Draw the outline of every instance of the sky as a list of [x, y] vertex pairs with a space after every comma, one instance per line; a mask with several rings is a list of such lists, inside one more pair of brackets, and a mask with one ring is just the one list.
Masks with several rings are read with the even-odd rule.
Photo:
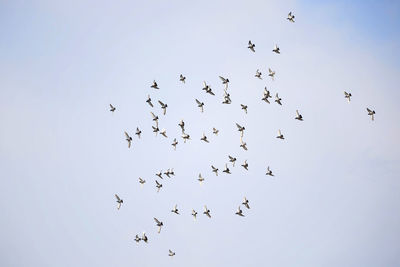
[[[400, 140], [399, 100], [400, 68], [400, 4], [396, 1], [320, 1], [303, 1], [34, 1], [0, 1], [0, 209], [0, 266], [337, 266], [400, 266]], [[221, 174], [217, 178], [211, 171], [211, 164], [223, 170], [229, 154], [237, 158], [236, 167], [230, 166], [231, 175]], [[232, 105], [222, 105], [223, 87], [218, 75], [229, 77]], [[173, 167], [177, 176], [162, 179], [163, 188], [157, 194], [155, 173]], [[283, 106], [261, 101], [265, 87], [282, 98]], [[150, 110], [159, 116], [160, 129], [166, 129], [168, 138], [153, 134]], [[245, 126], [244, 138], [249, 151], [241, 149], [235, 122]], [[142, 138], [133, 137], [132, 147], [128, 150], [123, 131], [134, 135], [137, 126], [142, 130]], [[245, 195], [249, 201], [251, 209], [242, 208], [245, 218], [234, 214]], [[178, 123], [183, 118], [191, 140], [184, 144]], [[203, 81], [209, 83], [217, 96], [207, 95], [201, 90]], [[134, 236], [146, 232], [150, 242], [136, 244]], [[119, 211], [113, 194], [117, 194], [125, 201]], [[165, 223], [159, 235], [153, 216]], [[255, 54], [246, 48], [249, 39], [257, 45]], [[163, 116], [158, 99], [168, 104], [167, 114]], [[274, 82], [266, 75], [269, 67], [277, 72]], [[296, 15], [295, 24], [285, 20], [290, 10]], [[204, 204], [211, 210], [211, 220], [202, 214]], [[367, 114], [366, 107], [377, 111], [373, 122]], [[294, 119], [296, 109], [304, 116], [303, 123]], [[196, 98], [205, 103], [203, 114], [195, 102]], [[190, 214], [192, 207], [200, 214], [195, 222]], [[146, 105], [147, 94], [153, 99], [154, 109]], [[263, 81], [253, 77], [258, 68], [263, 74]], [[204, 132], [209, 137], [209, 145], [199, 140]], [[268, 166], [274, 171], [274, 178], [264, 175]], [[344, 97], [345, 90], [353, 94], [349, 104]], [[282, 130], [286, 140], [276, 139], [278, 129]], [[279, 44], [281, 55], [273, 54], [274, 44]], [[157, 80], [160, 90], [149, 88], [153, 80]], [[175, 152], [170, 144], [175, 137], [179, 143]], [[248, 115], [240, 109], [240, 104], [248, 104]], [[250, 164], [248, 172], [240, 166], [245, 160]], [[178, 81], [181, 73], [187, 77], [185, 85]], [[181, 215], [170, 213], [176, 203]], [[205, 179], [201, 187], [197, 180], [200, 172]], [[139, 176], [147, 181], [142, 188], [138, 182]], [[220, 130], [218, 137], [212, 134], [213, 126]], [[168, 257], [168, 248], [176, 252], [174, 257]], [[109, 103], [116, 107], [114, 114], [109, 111]]]

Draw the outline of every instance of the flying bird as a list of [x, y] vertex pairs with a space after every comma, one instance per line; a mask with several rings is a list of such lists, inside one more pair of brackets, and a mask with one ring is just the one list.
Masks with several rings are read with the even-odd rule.
[[278, 54], [280, 54], [280, 48], [276, 45], [278, 44], [275, 44], [274, 49], [272, 51]]
[[292, 12], [289, 12], [287, 19], [288, 20], [293, 23], [296, 21], [293, 19], [295, 19], [295, 15], [292, 14]]
[[159, 130], [158, 126], [154, 127], [156, 126], [152, 126], [153, 130], [153, 131], [157, 137], [157, 133], [159, 132]]
[[235, 214], [240, 215], [238, 216], [244, 217], [244, 215], [239, 205], [238, 209]]
[[229, 155], [228, 154], [229, 162], [231, 162], [233, 167], [235, 166], [236, 158]]
[[300, 115], [297, 109], [296, 111], [296, 115], [295, 119], [300, 120], [298, 121], [303, 121], [303, 118], [301, 114]]
[[142, 187], [146, 182], [146, 181], [140, 177], [139, 178], [139, 182], [141, 185]]
[[148, 241], [148, 239], [145, 233], [146, 232], [143, 232], [141, 240], [142, 239], [146, 244]]
[[157, 82], [154, 80], [152, 86], [151, 84], [151, 88], [158, 89], [159, 89]]
[[158, 219], [154, 217], [154, 222], [155, 220], [157, 227], [158, 225], [158, 233], [160, 233], [161, 229], [162, 225], [163, 227], [163, 222], [159, 221]]
[[222, 171], [228, 174], [231, 174], [230, 170], [227, 165], [226, 163], [225, 165], [225, 169]]
[[268, 76], [270, 76], [272, 80], [274, 80], [275, 72], [276, 71], [274, 71], [270, 68], [268, 68], [269, 73]]
[[140, 139], [142, 131], [141, 131], [137, 126], [135, 135], [137, 135], [139, 139]]
[[276, 93], [275, 99], [275, 103], [276, 102], [280, 105], [282, 105], [281, 101], [283, 100], [278, 96], [278, 93]]
[[211, 167], [212, 169], [212, 173], [213, 171], [216, 175], [217, 177], [218, 175], [218, 168], [217, 168], [212, 165]]
[[261, 78], [262, 73], [258, 70], [260, 69], [257, 69], [255, 76], [256, 77], [262, 80], [262, 76]]
[[246, 159], [243, 164], [241, 166], [247, 170], [248, 170], [248, 164]]
[[268, 98], [272, 98], [272, 97], [269, 90], [268, 91], [266, 86], [264, 89], [263, 96], [262, 100], [269, 104], [270, 104], [270, 100], [269, 102]]
[[197, 99], [195, 99], [196, 102], [202, 113], [203, 113], [204, 102], [201, 102]]
[[179, 80], [184, 83], [185, 83], [186, 77], [181, 74], [180, 75], [180, 79]]
[[157, 176], [161, 179], [163, 179], [162, 174], [162, 170], [160, 171], [157, 173], [156, 172], [156, 176]]
[[245, 150], [247, 151], [248, 150], [246, 142], [244, 142], [242, 136], [240, 138], [240, 147], [241, 147]]
[[166, 136], [166, 131], [164, 128], [161, 132], [160, 130], [160, 134], [164, 136], [166, 138], [168, 138], [167, 134]]
[[247, 209], [250, 209], [249, 202], [246, 198], [245, 196], [242, 203]]
[[266, 175], [273, 176], [274, 176], [272, 172], [272, 171], [268, 165]]
[[175, 255], [175, 252], [171, 251], [171, 249], [169, 249], [169, 256], [172, 257]]
[[204, 210], [203, 214], [207, 215], [210, 219], [211, 218], [210, 211], [205, 204], [204, 209]]
[[176, 146], [178, 143], [178, 142], [175, 137], [172, 144], [171, 144], [174, 148], [174, 150], [176, 150]]
[[128, 133], [126, 131], [124, 132], [125, 134], [126, 140], [128, 143], [128, 148], [130, 148], [131, 147], [132, 137], [130, 137]]
[[374, 121], [374, 117], [375, 111], [368, 108], [367, 109], [368, 115], [371, 116], [372, 121]]
[[166, 110], [168, 106], [168, 105], [163, 103], [163, 102], [159, 100], [160, 101], [158, 101], [161, 106], [161, 107], [163, 110], [163, 115], [166, 115]]
[[137, 233], [134, 240], [136, 241], [137, 244], [141, 239], [138, 235]]
[[152, 108], [153, 106], [153, 104], [152, 104], [150, 95], [148, 95], [148, 99], [146, 101]]
[[237, 122], [236, 125], [238, 129], [239, 132], [241, 132], [241, 136], [243, 136], [243, 135], [245, 128], [246, 127], [239, 125]]
[[207, 91], [205, 92], [211, 95], [215, 95], [212, 91], [211, 87], [209, 85], [208, 86], [204, 80], [203, 83], [204, 87], [201, 89], [203, 90]]
[[172, 212], [179, 215], [179, 211], [177, 207], [177, 203], [171, 211]]
[[159, 117], [157, 116], [152, 112], [150, 112], [153, 118], [152, 120], [155, 121], [156, 125], [157, 128], [158, 126], [158, 121]]
[[213, 129], [213, 134], [218, 135], [219, 131], [218, 129], [214, 128]]
[[345, 98], [349, 99], [348, 100], [348, 102], [350, 102], [352, 95], [352, 94], [345, 91], [344, 92]]
[[198, 213], [197, 212], [197, 210], [196, 212], [193, 208], [192, 211], [191, 215], [195, 218], [194, 219], [195, 221]]
[[184, 139], [184, 143], [186, 143], [187, 140], [190, 140], [190, 135], [185, 133], [183, 133], [182, 138]]
[[205, 142], [208, 143], [209, 143], [209, 142], [206, 135], [203, 133], [203, 135], [201, 139], [200, 140]]
[[199, 177], [198, 180], [200, 184], [201, 185], [205, 179], [202, 177], [201, 172], [198, 177]]
[[123, 202], [123, 198], [122, 200], [116, 193], [115, 195], [116, 200], [117, 198], [116, 202], [118, 203], [117, 206], [118, 211], [119, 210]]
[[252, 43], [250, 39], [248, 43], [248, 48], [253, 52], [255, 52], [255, 44]]
[[247, 110], [248, 106], [243, 104], [239, 104], [241, 105], [241, 109], [243, 109], [247, 115]]
[[110, 111], [113, 112], [117, 109], [111, 104], [109, 104], [110, 106]]
[[156, 184], [157, 192], [158, 193], [162, 187], [162, 184], [160, 183], [156, 180], [155, 179]]
[[275, 137], [283, 140], [285, 139], [282, 133], [281, 134], [281, 130], [278, 130], [278, 135], [279, 136]]
[[221, 76], [218, 77], [222, 80], [222, 82], [225, 86], [225, 91], [228, 87], [229, 79], [227, 78], [225, 78]]
[[184, 132], [184, 128], [185, 124], [183, 120], [183, 118], [178, 125], [181, 127], [182, 133]]

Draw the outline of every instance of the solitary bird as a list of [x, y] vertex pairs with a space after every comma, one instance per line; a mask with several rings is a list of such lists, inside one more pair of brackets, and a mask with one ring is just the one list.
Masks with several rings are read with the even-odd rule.
[[246, 198], [245, 196], [242, 203], [247, 209], [250, 209], [249, 202]]
[[161, 132], [160, 130], [160, 134], [164, 136], [166, 138], [168, 138], [167, 134], [166, 136], [166, 131], [164, 128]]
[[210, 219], [211, 218], [210, 211], [205, 204], [204, 209], [204, 210], [203, 214], [207, 215]]
[[201, 139], [200, 140], [205, 142], [208, 143], [209, 143], [209, 142], [206, 135], [203, 133], [203, 135]]
[[348, 102], [350, 102], [352, 95], [352, 94], [345, 91], [344, 92], [345, 98], [349, 99], [348, 100]]
[[278, 93], [276, 93], [275, 99], [275, 103], [276, 102], [280, 105], [282, 105], [281, 101], [283, 100], [278, 96]]
[[174, 150], [176, 150], [176, 146], [178, 143], [178, 142], [175, 137], [172, 144], [171, 144], [174, 148]]
[[219, 131], [218, 129], [214, 128], [213, 129], [213, 134], [218, 135]]
[[261, 75], [263, 74], [258, 70], [260, 69], [257, 69], [255, 76], [256, 77], [260, 79], [262, 79]]
[[156, 180], [155, 179], [156, 184], [157, 192], [158, 193], [162, 187], [162, 184], [160, 183]]
[[179, 211], [177, 207], [177, 203], [171, 211], [172, 212], [179, 215]]
[[186, 77], [181, 74], [180, 75], [180, 81], [184, 83], [185, 83]]
[[303, 121], [303, 118], [301, 114], [300, 115], [297, 109], [296, 111], [296, 115], [298, 115], [294, 118], [300, 121]]
[[161, 107], [163, 110], [163, 115], [166, 115], [166, 110], [168, 106], [168, 105], [163, 103], [163, 102], [159, 100], [160, 101], [158, 101], [161, 106]]
[[295, 15], [292, 14], [292, 12], [289, 12], [287, 19], [288, 20], [293, 23], [296, 21], [293, 19], [295, 19]]
[[148, 95], [148, 99], [146, 101], [152, 108], [153, 106], [153, 104], [152, 104], [150, 95]]
[[278, 130], [278, 135], [279, 136], [275, 137], [283, 140], [285, 139], [282, 133], [281, 134], [281, 130]]
[[198, 177], [199, 177], [198, 180], [200, 184], [201, 185], [205, 179], [202, 177], [201, 172]]
[[239, 205], [238, 209], [235, 214], [239, 215], [240, 216], [244, 217], [244, 215]]
[[191, 214], [194, 218], [195, 221], [197, 217], [198, 212], [197, 214], [197, 210], [196, 212], [193, 208], [192, 210], [192, 214]]
[[163, 222], [159, 221], [158, 219], [154, 217], [154, 219], [156, 223], [156, 224], [158, 227], [158, 233], [160, 233], [161, 229], [162, 225], [163, 227]]
[[239, 104], [241, 105], [241, 109], [243, 109], [247, 115], [247, 110], [248, 106], [243, 104]]
[[137, 127], [135, 135], [137, 135], [139, 139], [140, 139], [140, 138], [142, 131]]
[[266, 175], [273, 176], [274, 176], [272, 172], [272, 171], [268, 165]]
[[117, 109], [111, 104], [109, 104], [110, 106], [110, 111], [113, 112]]
[[218, 175], [218, 168], [217, 168], [212, 165], [211, 167], [212, 169], [212, 173], [213, 171], [216, 175], [217, 177]]
[[374, 117], [375, 111], [368, 108], [367, 109], [368, 115], [370, 115], [372, 120], [373, 121], [374, 121]]
[[137, 243], [142, 239], [137, 235], [139, 234], [136, 234], [135, 239], [136, 243]]
[[250, 39], [248, 43], [248, 47], [251, 51], [255, 52], [255, 44], [252, 43]]
[[175, 252], [171, 251], [171, 249], [169, 249], [169, 256], [171, 257], [175, 255]]
[[276, 45], [278, 44], [275, 44], [274, 49], [272, 51], [278, 54], [280, 54], [280, 48]]
[[128, 143], [128, 148], [130, 148], [131, 147], [132, 137], [130, 137], [128, 133], [126, 131], [124, 132], [125, 134], [126, 140]]
[[148, 239], [145, 233], [146, 232], [143, 232], [141, 240], [142, 239], [146, 244], [148, 241]]
[[122, 200], [116, 193], [115, 196], [117, 200], [115, 201], [119, 204], [117, 204], [117, 209], [119, 210], [123, 202], [123, 198]]
[[159, 89], [157, 82], [154, 80], [152, 86], [151, 84], [151, 88], [158, 89]]
[[270, 68], [268, 68], [269, 73], [268, 76], [270, 76], [272, 80], [274, 80], [275, 72], [276, 71], [274, 71]]
[[233, 168], [235, 166], [236, 158], [229, 155], [228, 156], [230, 163], [231, 161]]
[[226, 163], [225, 165], [225, 169], [222, 171], [228, 174], [231, 174], [230, 170], [227, 165]]
[[201, 102], [197, 99], [195, 99], [196, 102], [202, 113], [203, 113], [204, 102]]
[[246, 159], [243, 164], [241, 166], [245, 168], [247, 171], [248, 169], [248, 164]]

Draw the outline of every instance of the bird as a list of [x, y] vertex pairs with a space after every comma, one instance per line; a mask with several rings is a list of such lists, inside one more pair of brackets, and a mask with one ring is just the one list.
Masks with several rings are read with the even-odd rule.
[[204, 210], [203, 214], [207, 215], [210, 219], [211, 218], [210, 211], [205, 204], [204, 209]]
[[367, 109], [368, 115], [370, 115], [372, 120], [373, 121], [374, 121], [374, 117], [375, 111], [368, 108]]
[[203, 90], [207, 91], [205, 92], [212, 95], [215, 95], [212, 91], [211, 87], [208, 85], [207, 84], [204, 80], [203, 83], [204, 87], [201, 89]]
[[176, 150], [176, 146], [178, 143], [178, 142], [175, 137], [172, 144], [171, 144], [174, 148], [174, 150]]
[[153, 104], [152, 104], [150, 95], [148, 95], [148, 99], [146, 101], [152, 108], [153, 106]]
[[244, 169], [248, 170], [248, 164], [246, 159], [242, 165], [241, 165]]
[[160, 130], [160, 134], [164, 136], [166, 138], [168, 138], [167, 134], [166, 136], [166, 131], [164, 128], [161, 132]]
[[130, 148], [131, 147], [132, 137], [130, 137], [128, 133], [126, 131], [124, 132], [125, 134], [126, 140], [128, 143], [128, 148]]
[[228, 156], [230, 163], [231, 161], [233, 168], [235, 166], [236, 158], [229, 155]]
[[218, 77], [222, 80], [222, 82], [225, 86], [225, 91], [228, 87], [229, 79], [227, 78], [225, 78], [221, 76]]
[[169, 249], [169, 256], [171, 257], [175, 255], [175, 252], [171, 251], [171, 249]]
[[154, 80], [152, 86], [151, 84], [151, 88], [158, 89], [159, 89], [157, 82]]
[[174, 170], [172, 167], [170, 170], [169, 168], [169, 173], [170, 175], [175, 176]]
[[187, 140], [190, 140], [190, 135], [185, 133], [183, 133], [182, 138], [184, 139], [184, 143], [186, 143]]
[[274, 71], [270, 68], [268, 68], [269, 73], [268, 76], [270, 76], [272, 80], [274, 80], [275, 72], [276, 71]]
[[157, 137], [157, 133], [159, 132], [159, 130], [158, 126], [154, 127], [156, 126], [152, 126], [153, 130], [153, 131]]
[[226, 163], [225, 165], [225, 169], [222, 171], [228, 174], [232, 174], [230, 172], [230, 170], [227, 165]]
[[239, 132], [241, 132], [241, 136], [243, 136], [243, 133], [245, 129], [245, 127], [240, 125], [237, 123], [236, 124], [236, 125], [238, 129]]
[[352, 95], [352, 94], [345, 91], [344, 92], [345, 98], [349, 99], [348, 100], [348, 102], [350, 102]]
[[159, 221], [158, 219], [154, 217], [154, 222], [155, 220], [157, 227], [158, 225], [158, 233], [160, 233], [161, 229], [162, 225], [163, 227], [163, 222]]
[[266, 175], [273, 176], [274, 176], [272, 172], [272, 171], [268, 165]]
[[141, 185], [142, 187], [146, 182], [146, 181], [140, 177], [139, 178], [139, 182]]
[[218, 129], [214, 128], [213, 129], [213, 134], [218, 135], [219, 131]]
[[116, 202], [118, 203], [117, 206], [118, 211], [119, 210], [123, 202], [123, 198], [122, 200], [116, 193], [115, 195], [116, 200], [117, 198]]
[[248, 48], [253, 52], [255, 52], [255, 44], [252, 43], [250, 39], [248, 43]]
[[202, 177], [201, 172], [198, 177], [199, 177], [198, 180], [200, 183], [201, 185], [205, 179]]
[[141, 240], [142, 239], [146, 244], [148, 241], [148, 239], [145, 233], [146, 232], [143, 232]]
[[195, 99], [196, 102], [202, 113], [203, 113], [204, 102], [201, 102], [197, 99]]
[[283, 140], [285, 139], [282, 133], [281, 134], [281, 130], [278, 130], [278, 135], [279, 136], [275, 137]]
[[224, 97], [223, 97], [224, 99], [222, 103], [223, 104], [231, 104], [232, 101], [230, 97], [230, 94], [225, 91], [224, 93]]
[[250, 209], [249, 202], [246, 198], [245, 196], [242, 203], [247, 209]]
[[262, 80], [262, 76], [261, 78], [262, 73], [258, 70], [260, 69], [257, 69], [255, 76], [256, 77]]
[[203, 135], [201, 139], [200, 140], [205, 142], [208, 143], [209, 143], [209, 142], [206, 135], [203, 133]]
[[242, 136], [240, 138], [240, 147], [241, 147], [245, 150], [247, 151], [248, 150], [246, 142], [244, 142]]
[[243, 104], [239, 104], [241, 105], [241, 109], [243, 109], [247, 115], [247, 110], [248, 106]]
[[163, 102], [159, 100], [160, 101], [158, 101], [161, 106], [161, 107], [163, 110], [163, 115], [166, 115], [166, 110], [168, 106], [168, 105], [163, 103]]
[[239, 205], [238, 209], [235, 214], [240, 215], [238, 216], [244, 217], [244, 215]]
[[153, 118], [152, 120], [155, 121], [156, 125], [157, 128], [158, 126], [158, 121], [159, 117], [157, 116], [152, 112], [150, 112]]
[[162, 184], [160, 183], [156, 180], [155, 179], [157, 190], [157, 194], [159, 192], [162, 187]]
[[217, 177], [218, 175], [218, 168], [217, 168], [212, 165], [211, 167], [212, 169], [212, 173], [213, 171], [216, 175]]
[[276, 45], [278, 44], [275, 44], [274, 49], [272, 51], [278, 54], [280, 54], [280, 48]]
[[110, 111], [113, 112], [117, 109], [111, 104], [109, 104], [110, 106]]
[[195, 218], [194, 219], [195, 221], [198, 213], [197, 212], [197, 210], [196, 212], [193, 208], [192, 211], [191, 215]]
[[142, 239], [137, 235], [139, 234], [136, 234], [135, 239], [136, 243], [137, 243]]
[[276, 102], [280, 105], [282, 105], [281, 101], [283, 100], [278, 96], [278, 93], [276, 93], [275, 99], [275, 103]]
[[179, 215], [179, 211], [177, 207], [177, 203], [171, 211], [172, 212]]
[[135, 135], [137, 135], [140, 140], [140, 137], [142, 132], [137, 126]]
[[157, 176], [161, 179], [163, 179], [162, 174], [162, 170], [160, 171], [157, 173], [156, 172], [156, 176]]
[[289, 12], [287, 19], [288, 20], [293, 23], [296, 21], [293, 19], [295, 19], [295, 15], [292, 14], [292, 12]]
[[303, 121], [303, 118], [301, 114], [300, 115], [297, 109], [296, 111], [296, 115], [298, 115], [294, 118], [300, 121]]
[[181, 74], [180, 75], [180, 79], [179, 80], [184, 83], [185, 83], [186, 77]]
[[166, 169], [168, 170], [163, 173], [169, 178], [172, 178], [170, 177], [171, 173], [170, 169]]
[[179, 126], [181, 127], [182, 133], [184, 132], [184, 128], [185, 124], [183, 120], [183, 118], [178, 125]]
[[270, 100], [269, 102], [268, 98], [272, 98], [272, 97], [269, 90], [268, 91], [266, 86], [264, 89], [263, 96], [262, 100], [268, 103], [269, 104], [270, 104]]

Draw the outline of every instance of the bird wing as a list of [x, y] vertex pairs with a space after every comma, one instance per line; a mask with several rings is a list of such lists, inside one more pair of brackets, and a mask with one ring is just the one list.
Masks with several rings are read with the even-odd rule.
[[154, 217], [155, 222], [158, 224], [160, 224], [160, 221], [156, 218]]
[[111, 109], [113, 109], [114, 108], [112, 104], [109, 104]]
[[119, 196], [116, 194], [115, 195], [116, 198], [119, 202], [121, 200]]
[[224, 83], [226, 80], [224, 77], [220, 76], [219, 77]]
[[125, 130], [124, 134], [125, 133], [126, 138], [128, 138], [129, 140], [130, 136], [129, 135]]
[[297, 109], [296, 112], [296, 113], [299, 118], [300, 115], [298, 111]]
[[158, 100], [158, 103], [162, 106], [164, 106], [164, 103], [162, 101]]
[[372, 111], [368, 108], [367, 109], [367, 110], [370, 114]]
[[119, 210], [121, 206], [121, 205], [120, 201], [117, 206], [118, 211]]
[[197, 99], [195, 99], [196, 103], [199, 105], [201, 105], [201, 102]]
[[203, 81], [203, 84], [206, 89], [207, 85], [205, 81]]
[[278, 131], [279, 136], [283, 135], [281, 134], [281, 130], [278, 130]]
[[236, 125], [239, 130], [243, 127], [241, 126], [240, 126], [237, 122]]
[[150, 112], [154, 120], [156, 117], [156, 115], [152, 112]]

